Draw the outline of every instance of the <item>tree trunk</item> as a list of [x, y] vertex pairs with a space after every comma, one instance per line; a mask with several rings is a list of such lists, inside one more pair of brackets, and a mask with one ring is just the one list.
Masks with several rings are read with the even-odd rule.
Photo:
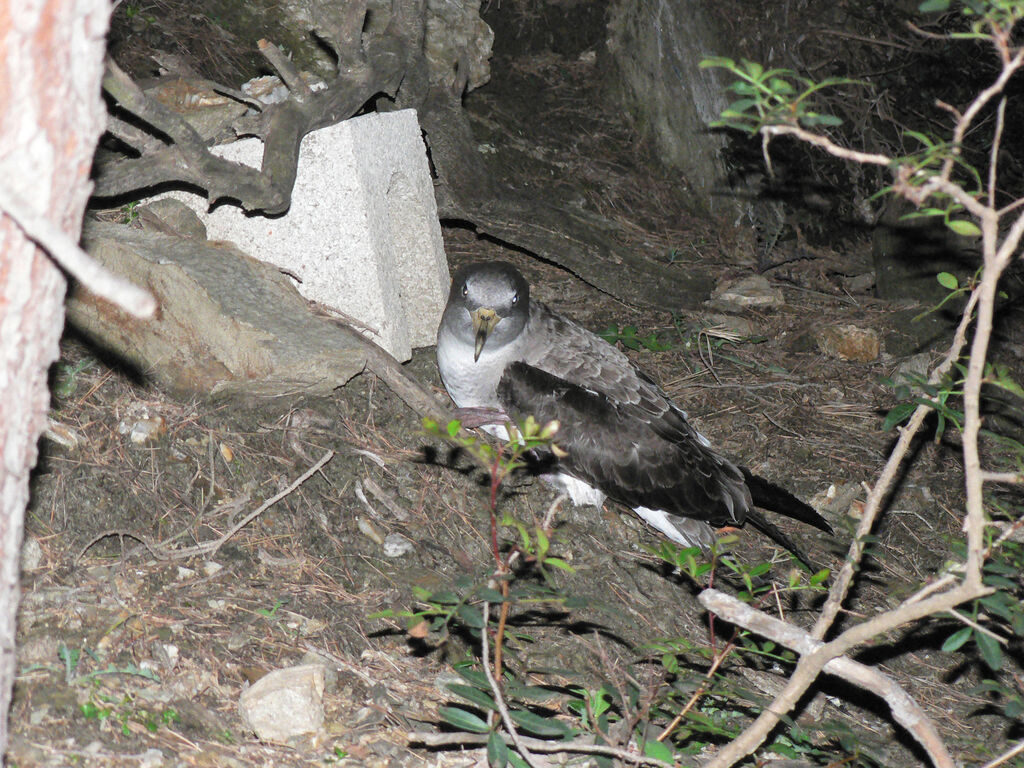
[[[105, 36], [111, 10], [109, 0], [40, 0], [30, 3], [8, 0], [0, 3], [0, 180], [7, 197], [22, 208], [45, 219], [77, 239], [90, 189], [88, 176], [94, 149], [105, 120], [100, 91]], [[37, 441], [45, 424], [48, 405], [47, 370], [58, 355], [58, 342], [63, 325], [66, 280], [60, 270], [5, 211], [0, 211], [0, 755], [8, 744], [8, 712], [15, 673], [15, 624], [19, 593], [19, 556], [28, 491], [29, 474], [37, 459]]]

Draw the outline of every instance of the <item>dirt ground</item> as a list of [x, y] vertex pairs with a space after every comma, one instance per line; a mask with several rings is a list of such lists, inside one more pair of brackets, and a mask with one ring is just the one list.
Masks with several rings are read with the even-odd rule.
[[[372, 615], [417, 607], [415, 588], [433, 591], [485, 579], [492, 568], [485, 477], [424, 432], [416, 416], [373, 375], [362, 375], [331, 397], [289, 407], [176, 401], [68, 333], [54, 375], [53, 420], [78, 441], [73, 448], [45, 440], [28, 513], [18, 677], [12, 714], [11, 765], [226, 766], [282, 765], [466, 766], [486, 763], [482, 748], [434, 751], [407, 742], [405, 732], [435, 728], [455, 664], [473, 659], [478, 649], [456, 630], [442, 643], [408, 634], [404, 620]], [[894, 395], [881, 381], [915, 350], [909, 319], [922, 307], [873, 299], [869, 283], [851, 291], [851, 278], [872, 272], [868, 234], [848, 231], [827, 245], [785, 238], [767, 278], [785, 295], [784, 307], [747, 314], [757, 337], [731, 343], [707, 332], [707, 308], [693, 306], [676, 316], [623, 305], [561, 270], [453, 225], [444, 227], [451, 268], [473, 260], [502, 258], [521, 267], [539, 299], [596, 331], [634, 326], [666, 348], [628, 350], [722, 450], [824, 510], [837, 531], [833, 539], [786, 520], [779, 524], [824, 566], [841, 565], [864, 483], [873, 483], [895, 435], [880, 428]], [[592, 60], [574, 51], [496, 57], [493, 83], [467, 100], [481, 143], [522, 157], [515, 163], [539, 194], [572, 200], [619, 223], [623, 239], [666, 261], [696, 262], [723, 281], [750, 274], [758, 260], [752, 244], [697, 213], [671, 174], [658, 166], [624, 114], [586, 108], [596, 86]], [[659, 539], [628, 512], [609, 504], [604, 510], [560, 508], [551, 550], [576, 570], [553, 575], [573, 604], [514, 608], [510, 664], [525, 678], [563, 691], [634, 673], [644, 685], [671, 684], [648, 642], [683, 637], [699, 649], [711, 643], [706, 615], [695, 600], [697, 588], [649, 552]], [[952, 554], [963, 504], [960, 456], [953, 435], [922, 441], [877, 532], [878, 542], [848, 606], [852, 619], [892, 606], [932, 576]], [[906, 685], [965, 763], [983, 763], [1023, 734], [974, 688], [987, 673], [975, 660], [938, 650], [957, 623], [912, 628], [858, 655]], [[799, 715], [818, 764], [908, 766], [925, 762], [873, 698], [825, 678]], [[299, 663], [313, 653], [329, 660], [338, 673], [327, 680], [325, 725], [316, 736], [286, 746], [261, 743], [241, 725], [237, 700], [245, 687], [268, 671]], [[187, 546], [214, 539], [301, 475], [329, 450], [336, 453], [323, 469], [252, 521], [207, 558], [160, 560], [149, 545]], [[824, 355], [812, 340], [819, 327], [847, 324], [878, 331], [884, 352], [874, 363], [855, 363]], [[738, 689], [770, 696], [785, 681], [785, 668], [736, 655], [720, 671]], [[555, 497], [549, 488], [524, 478], [512, 483], [500, 504], [523, 521], [541, 518]], [[792, 562], [765, 538], [747, 528], [730, 548], [741, 562], [775, 562], [770, 578], [785, 582]], [[811, 623], [820, 595], [802, 593], [778, 608], [796, 622]], [[423, 349], [407, 366], [441, 394], [432, 349]], [[413, 543], [410, 552], [389, 557], [381, 541], [396, 532]], [[675, 681], [700, 680], [707, 666], [695, 652]], [[131, 440], [139, 424], [156, 430], [147, 440]], [[547, 713], [566, 715], [564, 696]], [[924, 348], [934, 362], [942, 346]], [[1020, 348], [1018, 330], [1004, 339]]]

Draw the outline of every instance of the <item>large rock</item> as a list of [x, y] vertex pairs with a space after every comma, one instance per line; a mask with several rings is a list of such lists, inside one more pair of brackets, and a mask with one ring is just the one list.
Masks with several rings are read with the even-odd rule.
[[639, 116], [638, 123], [651, 133], [664, 163], [680, 169], [708, 209], [737, 209], [735, 199], [719, 196], [726, 187], [726, 171], [721, 155], [725, 137], [709, 130], [708, 123], [717, 119], [730, 100], [715, 69], [699, 69], [700, 60], [715, 55], [729, 55], [730, 49], [722, 43], [703, 3], [692, 0], [617, 0], [612, 4], [608, 48], [616, 63], [618, 83], [625, 101]]
[[[187, 224], [165, 225], [163, 233], [115, 223], [87, 221], [82, 241], [90, 255], [108, 269], [152, 291], [159, 304], [154, 318], [140, 321], [78, 287], [72, 292], [67, 305], [69, 321], [88, 336], [133, 364], [138, 370], [178, 394], [187, 396], [252, 395], [290, 399], [303, 394], [326, 395], [364, 369], [365, 356], [358, 341], [332, 320], [314, 313], [286, 276], [272, 266], [251, 257], [229, 243], [212, 243], [178, 234]], [[162, 210], [185, 207], [170, 200], [160, 203]]]

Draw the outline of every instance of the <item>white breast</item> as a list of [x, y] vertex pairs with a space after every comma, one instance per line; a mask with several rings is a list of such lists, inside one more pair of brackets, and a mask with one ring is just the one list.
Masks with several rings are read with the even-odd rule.
[[473, 361], [473, 347], [452, 336], [438, 340], [437, 357], [440, 374], [446, 391], [459, 408], [477, 407], [500, 408], [497, 396], [497, 385], [506, 366], [520, 358], [517, 344], [508, 344], [498, 349], [489, 350], [486, 346], [478, 360]]

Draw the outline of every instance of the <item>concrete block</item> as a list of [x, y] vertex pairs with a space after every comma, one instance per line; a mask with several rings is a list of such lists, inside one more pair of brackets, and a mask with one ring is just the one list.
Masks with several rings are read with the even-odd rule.
[[[302, 141], [291, 207], [282, 217], [247, 216], [240, 207], [221, 203], [209, 212], [205, 196], [178, 192], [171, 194], [194, 208], [206, 226], [209, 239], [232, 241], [246, 252], [299, 278], [298, 291], [305, 297], [342, 312], [362, 324], [364, 333], [400, 360], [409, 360], [412, 348], [433, 345], [450, 281], [425, 149], [414, 109], [357, 117], [307, 135]], [[259, 168], [263, 150], [262, 141], [252, 138], [213, 148], [216, 155]]]

